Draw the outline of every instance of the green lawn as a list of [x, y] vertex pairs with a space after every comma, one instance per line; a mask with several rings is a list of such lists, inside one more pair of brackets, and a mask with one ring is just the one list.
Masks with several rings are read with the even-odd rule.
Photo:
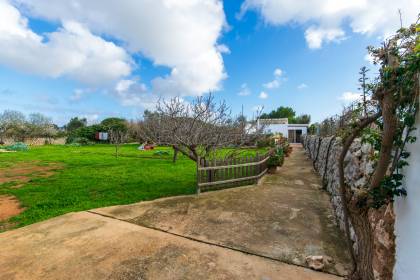
[[[28, 152], [0, 153], [0, 168], [6, 168], [22, 162], [36, 161], [38, 165], [53, 163], [61, 163], [64, 168], [56, 172], [53, 176], [45, 178], [34, 178], [22, 187], [17, 189], [12, 188], [13, 183], [0, 184], [0, 194], [11, 194], [16, 196], [27, 210], [10, 220], [20, 226], [36, 222], [69, 212], [119, 204], [126, 204], [168, 196], [195, 193], [196, 171], [195, 163], [181, 155], [176, 163], [172, 163], [172, 149], [165, 147], [160, 147], [152, 151], [137, 151], [138, 145], [125, 145], [120, 148], [120, 157], [114, 158], [114, 147], [109, 145], [99, 145], [78, 147], [53, 145], [33, 147]], [[154, 155], [156, 150], [168, 151], [170, 155], [158, 156]], [[244, 154], [253, 154], [256, 150], [249, 150]]]

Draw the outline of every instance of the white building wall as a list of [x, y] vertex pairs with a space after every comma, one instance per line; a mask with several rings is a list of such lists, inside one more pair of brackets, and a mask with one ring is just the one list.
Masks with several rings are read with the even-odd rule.
[[288, 125], [286, 124], [270, 124], [265, 127], [265, 132], [270, 133], [277, 134], [275, 133], [280, 133], [284, 136], [282, 137], [288, 137]]
[[417, 115], [417, 130], [413, 133], [417, 138], [416, 142], [408, 146], [408, 150], [411, 154], [409, 161], [410, 165], [405, 170], [405, 174], [404, 185], [408, 193], [407, 197], [397, 198], [395, 203], [396, 225], [395, 223], [396, 245], [396, 263], [394, 269], [394, 279], [401, 280], [420, 279], [420, 114]]
[[289, 129], [298, 130], [302, 130], [302, 135], [306, 135], [307, 133], [307, 127], [305, 126], [294, 126], [289, 124], [288, 130]]

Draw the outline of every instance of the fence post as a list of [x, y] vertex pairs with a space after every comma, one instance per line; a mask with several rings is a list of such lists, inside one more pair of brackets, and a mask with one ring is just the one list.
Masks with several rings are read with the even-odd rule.
[[197, 195], [199, 195], [201, 191], [199, 183], [200, 183], [200, 179], [199, 168], [201, 162], [201, 158], [199, 157], [197, 158], [196, 167], [196, 175], [197, 173], [196, 178], [197, 176], [196, 181], [197, 181], [196, 190]]

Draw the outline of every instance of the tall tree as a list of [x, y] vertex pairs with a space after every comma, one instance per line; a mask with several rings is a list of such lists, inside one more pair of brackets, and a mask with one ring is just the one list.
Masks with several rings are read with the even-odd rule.
[[75, 118], [71, 118], [69, 122], [65, 127], [65, 129], [68, 131], [66, 132], [71, 132], [77, 129], [82, 127], [86, 127], [87, 125], [87, 119], [85, 118], [73, 117]]
[[127, 125], [127, 121], [124, 119], [115, 117], [111, 117], [103, 120], [102, 120], [101, 124], [105, 130], [108, 130], [114, 127], [114, 128], [117, 127], [121, 128], [125, 127], [126, 129]]
[[267, 114], [267, 113], [262, 114], [260, 118], [264, 119], [269, 118], [288, 118], [290, 123], [295, 117], [296, 116], [296, 112], [290, 107], [287, 107], [281, 106], [274, 110]]
[[267, 113], [262, 114], [260, 118], [262, 119], [277, 118], [287, 118], [289, 123], [294, 124], [299, 124], [297, 123], [304, 124], [309, 124], [310, 122], [310, 115], [306, 114], [301, 114], [303, 115], [296, 116], [296, 112], [290, 107], [279, 106], [276, 110], [272, 110], [271, 112], [267, 114]]
[[307, 114], [302, 114], [304, 115], [300, 115], [296, 117], [290, 121], [289, 122], [289, 123], [300, 124], [309, 124], [311, 119], [311, 116]]

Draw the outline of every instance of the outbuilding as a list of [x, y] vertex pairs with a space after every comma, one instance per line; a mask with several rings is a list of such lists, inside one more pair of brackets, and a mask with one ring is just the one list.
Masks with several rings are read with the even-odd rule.
[[264, 132], [268, 134], [281, 134], [288, 139], [288, 143], [301, 143], [302, 139], [302, 135], [306, 135], [309, 124], [289, 124], [287, 118], [277, 118], [273, 119], [258, 119], [258, 124], [257, 122], [258, 127], [264, 126]]

